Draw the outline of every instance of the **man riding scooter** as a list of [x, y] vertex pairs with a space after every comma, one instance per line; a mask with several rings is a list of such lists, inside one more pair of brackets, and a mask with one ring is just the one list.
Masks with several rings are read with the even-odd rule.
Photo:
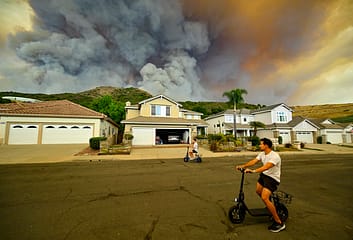
[[[257, 183], [256, 188], [256, 192], [261, 198], [272, 215], [274, 220], [273, 224], [267, 228], [273, 232], [279, 232], [285, 229], [286, 227], [284, 222], [282, 222], [277, 213], [276, 209], [274, 205], [270, 199], [271, 194], [276, 190], [280, 182], [281, 168], [281, 159], [277, 152], [272, 151], [272, 141], [266, 138], [260, 139], [260, 149], [262, 152], [258, 154], [256, 158], [253, 159], [242, 165], [236, 166], [236, 170], [245, 169], [245, 173], [261, 173]], [[254, 169], [249, 169], [249, 167], [253, 166], [259, 162], [261, 160], [264, 166]]]

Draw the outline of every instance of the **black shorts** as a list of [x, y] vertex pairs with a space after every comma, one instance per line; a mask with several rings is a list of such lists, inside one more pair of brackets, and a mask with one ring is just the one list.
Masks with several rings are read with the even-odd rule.
[[269, 189], [272, 193], [277, 190], [277, 188], [279, 184], [276, 180], [262, 173], [261, 172], [259, 179], [258, 178], [258, 183], [265, 188]]

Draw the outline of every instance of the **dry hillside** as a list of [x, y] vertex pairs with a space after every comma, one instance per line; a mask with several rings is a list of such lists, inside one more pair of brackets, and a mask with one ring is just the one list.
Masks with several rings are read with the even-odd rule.
[[293, 110], [293, 116], [300, 116], [308, 118], [339, 118], [353, 115], [353, 103], [349, 103], [345, 104], [332, 104], [318, 105], [296, 106], [290, 106]]

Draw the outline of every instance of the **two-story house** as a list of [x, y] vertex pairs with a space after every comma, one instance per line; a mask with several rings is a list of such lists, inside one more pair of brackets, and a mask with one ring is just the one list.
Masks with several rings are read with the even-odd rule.
[[188, 143], [192, 137], [199, 135], [203, 135], [207, 134], [207, 129], [208, 125], [205, 121], [201, 119], [202, 113], [199, 113], [181, 108], [183, 106], [170, 98], [163, 95], [159, 95], [142, 101], [135, 105], [131, 105], [128, 101], [126, 104], [126, 119], [121, 122], [126, 125], [124, 133], [133, 135], [132, 145], [148, 145], [169, 144]]
[[[308, 143], [313, 143], [316, 139], [317, 133], [319, 127], [307, 119], [299, 117], [292, 117], [293, 110], [284, 103], [281, 103], [254, 110], [242, 109], [236, 111], [236, 129], [238, 137], [245, 136], [249, 136], [253, 135], [253, 129], [250, 125], [250, 122], [255, 121], [264, 123], [266, 127], [262, 129], [257, 129], [257, 134], [260, 138], [265, 137], [272, 139], [277, 139], [279, 135], [283, 138], [283, 143], [292, 143], [296, 141]], [[234, 110], [227, 110], [210, 116], [205, 119], [209, 125], [209, 133], [213, 133], [234, 134]]]
[[221, 133], [224, 134], [230, 134], [234, 135], [234, 115], [236, 120], [235, 124], [238, 138], [239, 137], [251, 136], [252, 130], [249, 125], [250, 121], [254, 121], [254, 117], [249, 109], [240, 109], [235, 112], [231, 108], [224, 111], [210, 116], [204, 119], [209, 125], [208, 133], [215, 134]]

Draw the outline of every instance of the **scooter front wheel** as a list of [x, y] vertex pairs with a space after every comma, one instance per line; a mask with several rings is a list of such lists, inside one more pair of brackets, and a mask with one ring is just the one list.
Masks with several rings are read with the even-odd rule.
[[184, 157], [184, 162], [188, 162], [190, 159], [189, 157]]
[[228, 213], [228, 217], [231, 222], [235, 224], [239, 224], [243, 222], [245, 217], [245, 211], [243, 207], [242, 208], [240, 204], [233, 206], [229, 209]]

